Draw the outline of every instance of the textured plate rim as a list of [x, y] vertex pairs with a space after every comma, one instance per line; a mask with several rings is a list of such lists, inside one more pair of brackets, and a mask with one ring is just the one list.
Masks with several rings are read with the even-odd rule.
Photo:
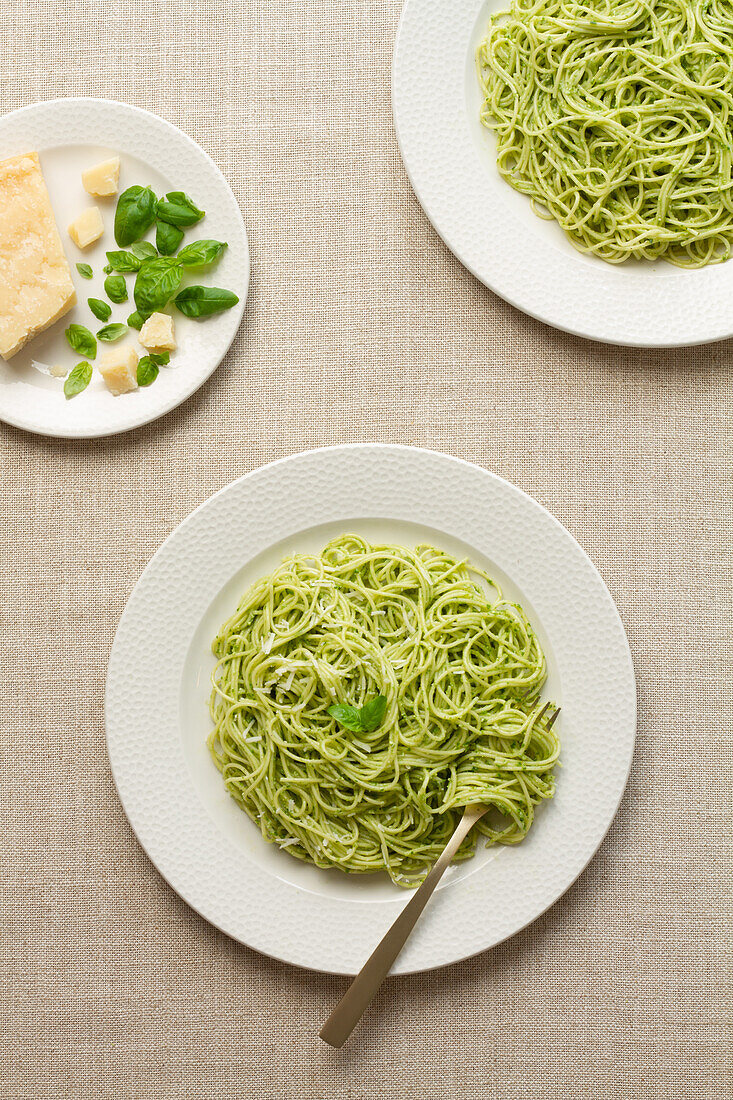
[[[456, 0], [447, 6], [442, 0], [405, 0], [394, 43], [391, 86], [393, 120], [399, 150], [410, 184], [426, 216], [447, 247], [479, 281], [521, 311], [557, 329], [597, 342], [643, 348], [673, 348], [711, 343], [733, 337], [733, 316], [729, 304], [733, 289], [718, 274], [730, 265], [714, 265], [697, 271], [665, 270], [669, 277], [656, 279], [607, 264], [590, 265], [579, 253], [561, 251], [534, 236], [526, 224], [534, 217], [527, 202], [526, 220], [516, 221], [505, 208], [492, 209], [479, 183], [486, 170], [471, 137], [464, 96], [465, 70], [471, 35], [485, 0]], [[418, 123], [429, 112], [437, 138]], [[528, 249], [522, 250], [521, 232], [528, 232]], [[646, 300], [651, 306], [642, 312], [638, 304]], [[497, 10], [507, 4], [490, 4]]]
[[[268, 914], [278, 910], [290, 919], [293, 905], [304, 919], [342, 927], [348, 920], [350, 942], [353, 921], [361, 922], [365, 941], [337, 959], [320, 938], [304, 950], [289, 931], [267, 917], [252, 924], [251, 914], [223, 915], [219, 896], [213, 897], [190, 879], [191, 852], [171, 856], [170, 844], [192, 825], [184, 819], [193, 812], [199, 829], [207, 813], [203, 808], [189, 805], [162, 826], [154, 818], [158, 810], [143, 768], [129, 766], [122, 751], [137, 718], [129, 710], [130, 683], [142, 683], [148, 694], [144, 704], [151, 709], [151, 722], [169, 722], [172, 744], [179, 740], [177, 698], [186, 649], [173, 659], [169, 682], [162, 690], [160, 680], [150, 680], [140, 648], [140, 615], [176, 554], [176, 545], [205, 532], [207, 512], [231, 494], [246, 494], [287, 472], [303, 465], [306, 475], [324, 462], [336, 461], [335, 472], [352, 463], [417, 463], [442, 465], [458, 478], [478, 478], [542, 523], [545, 537], [560, 539], [587, 580], [592, 583], [616, 642], [613, 658], [624, 682], [616, 702], [624, 713], [616, 728], [613, 790], [600, 821], [596, 823], [582, 857], [568, 872], [560, 873], [549, 889], [497, 935], [480, 936], [459, 946], [449, 946], [443, 934], [438, 948], [408, 943], [392, 973], [414, 973], [432, 969], [470, 958], [517, 933], [544, 913], [578, 878], [602, 843], [618, 810], [632, 764], [636, 725], [636, 685], [630, 649], [618, 612], [608, 589], [582, 547], [544, 507], [515, 486], [486, 469], [444, 453], [399, 445], [364, 443], [314, 449], [276, 460], [237, 479], [213, 494], [178, 525], [152, 557], [130, 595], [119, 624], [110, 655], [105, 701], [107, 744], [112, 774], [127, 817], [143, 849], [168, 883], [200, 915], [232, 938], [278, 960], [319, 972], [353, 974], [399, 911], [402, 903], [353, 903], [308, 893], [270, 876], [245, 859], [248, 887], [242, 886], [240, 904], [255, 887], [270, 889]], [[450, 910], [482, 890], [474, 875], [467, 891], [462, 881], [432, 900], [433, 923], [452, 929]], [[215, 842], [227, 848], [226, 861], [235, 860], [235, 849], [214, 829]], [[428, 912], [412, 939], [429, 924]], [[196, 790], [185, 775], [180, 788]], [[159, 606], [155, 610], [156, 629], [161, 621]], [[200, 865], [208, 869], [211, 851]], [[365, 926], [361, 915], [372, 910]], [[164, 707], [166, 697], [174, 709]]]
[[34, 418], [7, 411], [4, 407], [0, 385], [0, 420], [16, 428], [50, 438], [73, 439], [109, 438], [140, 427], [165, 415], [183, 403], [205, 383], [222, 362], [239, 330], [248, 296], [251, 273], [249, 242], [240, 207], [228, 181], [210, 155], [192, 138], [174, 124], [150, 110], [110, 98], [91, 97], [59, 97], [30, 104], [11, 111], [0, 118], [0, 140], [4, 126], [11, 126], [19, 119], [53, 109], [63, 110], [76, 104], [90, 105], [102, 111], [122, 112], [136, 117], [145, 125], [154, 125], [177, 142], [184, 143], [191, 153], [205, 162], [207, 168], [225, 188], [241, 227], [244, 254], [242, 258], [245, 277], [239, 303], [229, 313], [232, 322], [230, 335], [220, 353], [213, 356], [206, 368], [185, 384], [152, 412], [141, 410], [135, 415], [130, 415], [120, 424], [101, 431], [83, 428], [76, 429], [41, 424]]

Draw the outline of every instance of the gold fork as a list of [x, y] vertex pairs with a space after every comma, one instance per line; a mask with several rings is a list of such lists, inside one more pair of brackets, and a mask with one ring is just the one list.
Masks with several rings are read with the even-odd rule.
[[[444, 873], [470, 830], [489, 810], [490, 806], [478, 802], [466, 806], [460, 821], [443, 851], [423, 882], [389, 929], [357, 975], [319, 1032], [320, 1038], [332, 1047], [341, 1048], [348, 1038], [373, 999], [415, 925]], [[559, 707], [544, 726], [549, 730], [559, 714]], [[549, 702], [540, 712], [536, 721], [541, 720], [550, 705]]]

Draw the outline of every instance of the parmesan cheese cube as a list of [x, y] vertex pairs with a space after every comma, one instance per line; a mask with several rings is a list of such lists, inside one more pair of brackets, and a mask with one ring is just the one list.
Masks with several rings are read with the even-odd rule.
[[91, 195], [97, 197], [109, 197], [115, 194], [118, 189], [120, 169], [120, 160], [118, 156], [98, 164], [82, 172], [82, 183], [85, 190]]
[[99, 363], [99, 370], [110, 392], [116, 396], [138, 388], [137, 377], [138, 354], [132, 346], [124, 346], [112, 349], [101, 356]]
[[7, 361], [31, 339], [68, 312], [76, 300], [70, 269], [63, 250], [37, 153], [12, 157], [0, 162], [0, 355]]
[[94, 206], [86, 209], [68, 228], [69, 236], [80, 249], [85, 249], [101, 237], [104, 231], [104, 226], [101, 214], [98, 207]]
[[175, 350], [177, 345], [174, 333], [174, 323], [171, 316], [160, 313], [153, 313], [142, 326], [139, 336], [140, 343], [149, 351], [158, 352]]

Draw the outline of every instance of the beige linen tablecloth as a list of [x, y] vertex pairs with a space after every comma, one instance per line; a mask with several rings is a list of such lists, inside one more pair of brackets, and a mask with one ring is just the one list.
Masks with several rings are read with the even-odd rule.
[[[98, 442], [58, 443], [2, 426], [2, 798], [3, 1098], [346, 1100], [730, 1098], [731, 1092], [731, 969], [730, 476], [731, 344], [661, 353], [608, 348], [566, 336], [522, 315], [476, 282], [449, 253], [422, 214], [400, 163], [390, 116], [390, 56], [399, 10], [398, 0], [330, 0], [306, 6], [274, 0], [123, 0], [111, 6], [84, 0], [5, 0], [0, 41], [3, 110], [58, 96], [98, 94], [148, 107], [186, 130], [220, 165], [241, 204], [252, 243], [253, 281], [241, 334], [212, 380], [180, 409], [140, 431]], [[347, 983], [271, 961], [217, 933], [173, 893], [140, 850], [115, 794], [105, 752], [102, 703], [107, 658], [119, 615], [145, 563], [170, 531], [215, 489], [267, 461], [310, 447], [363, 439], [429, 446], [477, 462], [519, 485], [553, 512], [586, 548], [613, 592], [628, 631], [639, 680], [639, 742], [628, 790], [609, 836], [581, 879], [541, 920], [494, 951], [438, 972], [389, 980], [352, 1044], [339, 1054], [319, 1043], [316, 1030]]]

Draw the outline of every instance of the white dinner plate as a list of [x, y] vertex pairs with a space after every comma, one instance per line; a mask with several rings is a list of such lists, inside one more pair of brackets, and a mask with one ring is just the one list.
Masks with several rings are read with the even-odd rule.
[[356, 531], [370, 539], [412, 545], [428, 540], [487, 569], [531, 617], [548, 659], [547, 696], [563, 706], [558, 728], [562, 750], [556, 797], [540, 808], [528, 838], [517, 847], [478, 849], [474, 859], [450, 869], [394, 968], [396, 972], [414, 972], [457, 961], [496, 944], [536, 918], [570, 886], [596, 851], [614, 816], [626, 782], [634, 748], [636, 700], [633, 668], [624, 630], [608, 590], [584, 552], [557, 520], [519, 489], [483, 469], [445, 455], [414, 448], [365, 444], [310, 451], [261, 468], [222, 489], [189, 516], [157, 551], [136, 586], [121, 619], [110, 658], [106, 699], [107, 747], [118, 791], [132, 826], [148, 855], [175, 890], [204, 917], [239, 941], [284, 961], [323, 971], [351, 974], [357, 971], [410, 896], [383, 875], [357, 876], [306, 865], [265, 840], [228, 794], [207, 750], [212, 640], [248, 585], [293, 552], [315, 552], [337, 534]]
[[[8, 361], [0, 360], [0, 419], [24, 429], [56, 437], [94, 437], [115, 434], [140, 426], [171, 410], [198, 389], [218, 366], [232, 342], [241, 321], [249, 283], [249, 249], [240, 209], [226, 180], [209, 156], [179, 129], [148, 111], [108, 99], [78, 98], [42, 102], [0, 117], [0, 160], [32, 150], [38, 150], [56, 220], [77, 293], [77, 306]], [[213, 269], [193, 271], [189, 282], [225, 287], [239, 296], [238, 306], [205, 320], [193, 321], [173, 310], [178, 348], [151, 386], [116, 397], [109, 392], [96, 369], [88, 389], [70, 399], [64, 398], [63, 379], [48, 376], [47, 367], [59, 364], [71, 366], [83, 358], [69, 348], [63, 332], [72, 323], [84, 324], [95, 333], [102, 325], [87, 308], [87, 297], [107, 300], [103, 287], [106, 250], [117, 248], [112, 230], [117, 197], [95, 200], [81, 185], [81, 171], [113, 155], [121, 156], [120, 193], [132, 184], [150, 185], [159, 196], [170, 190], [185, 190], [206, 213], [205, 218], [185, 232], [184, 244], [205, 237], [227, 242], [228, 248]], [[85, 250], [78, 249], [68, 236], [67, 227], [80, 212], [93, 204], [100, 208], [106, 228], [103, 238]], [[135, 307], [132, 297], [133, 276], [127, 275], [129, 301], [112, 307], [111, 322], [124, 322]], [[76, 270], [77, 261], [91, 265], [95, 274], [92, 280], [83, 279]], [[139, 354], [144, 354], [133, 329], [122, 343], [133, 341]]]
[[595, 340], [632, 346], [681, 346], [711, 341], [733, 336], [733, 262], [688, 271], [663, 262], [632, 261], [616, 266], [576, 251], [555, 221], [546, 221], [533, 214], [528, 198], [513, 190], [500, 176], [495, 163], [495, 139], [480, 123], [481, 94], [476, 71], [476, 51], [487, 31], [490, 13], [508, 8], [510, 0], [406, 0], [395, 44], [392, 85], [394, 121], [402, 157], [413, 188], [430, 221], [450, 249], [478, 279], [521, 310], [553, 326]]

